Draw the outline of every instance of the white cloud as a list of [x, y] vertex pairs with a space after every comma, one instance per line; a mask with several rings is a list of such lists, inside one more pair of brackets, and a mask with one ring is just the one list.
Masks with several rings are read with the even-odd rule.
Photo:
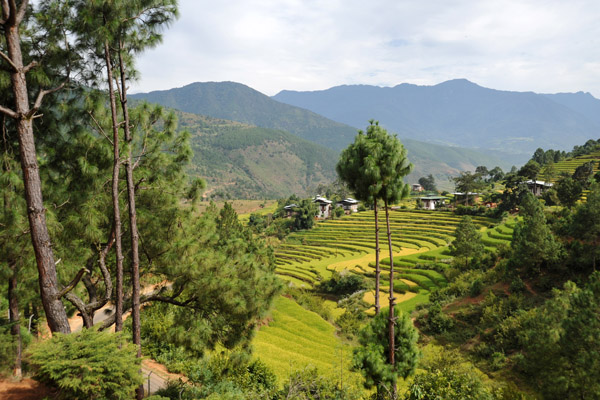
[[138, 92], [182, 86], [195, 81], [235, 81], [246, 84], [266, 94], [272, 95], [283, 89], [318, 90], [341, 84], [372, 84], [390, 86], [405, 82], [431, 84], [454, 78], [466, 78], [487, 87], [510, 90], [546, 92], [588, 91], [600, 98], [599, 66], [600, 62], [600, 3], [595, 0], [520, 0], [432, 0], [420, 2], [409, 0], [377, 0], [368, 2], [353, 0], [304, 1], [298, 0], [224, 0], [219, 2], [203, 0], [180, 0], [181, 18], [165, 33], [164, 44], [140, 57], [138, 65], [143, 77], [133, 88]]

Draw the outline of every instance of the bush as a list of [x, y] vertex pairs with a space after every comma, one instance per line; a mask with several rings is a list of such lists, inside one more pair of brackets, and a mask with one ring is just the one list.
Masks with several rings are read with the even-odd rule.
[[131, 399], [134, 391], [142, 382], [142, 377], [139, 371], [141, 359], [137, 358], [135, 346], [125, 341], [122, 334], [100, 332], [90, 329], [85, 329], [80, 332], [69, 334], [56, 334], [52, 339], [33, 345], [30, 351], [30, 360], [40, 380], [48, 384], [60, 388], [60, 399]]
[[361, 290], [367, 289], [368, 283], [366, 279], [362, 276], [345, 271], [341, 273], [334, 271], [330, 279], [322, 282], [318, 285], [317, 289], [322, 292], [342, 296], [349, 295]]

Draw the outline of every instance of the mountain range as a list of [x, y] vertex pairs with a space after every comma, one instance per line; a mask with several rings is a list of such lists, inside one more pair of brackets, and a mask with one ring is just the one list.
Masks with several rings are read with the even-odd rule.
[[283, 91], [272, 97], [276, 100], [309, 110], [336, 121], [355, 127], [364, 126], [367, 119], [376, 119], [389, 130], [397, 133], [399, 137], [455, 146], [490, 149], [506, 152], [532, 154], [538, 147], [567, 150], [590, 139], [600, 137], [600, 101], [587, 93], [538, 94], [531, 92], [517, 92], [488, 89], [464, 79], [455, 79], [432, 86], [419, 86], [405, 83], [392, 87], [382, 87], [363, 85], [347, 85], [334, 87], [326, 90], [305, 92]]
[[305, 195], [318, 184], [328, 182], [336, 178], [334, 168], [340, 151], [354, 139], [357, 129], [364, 128], [371, 118], [379, 120], [383, 126], [400, 137], [416, 169], [406, 179], [409, 183], [431, 173], [443, 189], [453, 189], [447, 178], [480, 165], [505, 169], [524, 163], [537, 148], [568, 149], [600, 135], [600, 101], [587, 93], [542, 94], [498, 91], [484, 88], [465, 80], [454, 80], [433, 86], [399, 85], [391, 89], [364, 85], [335, 87], [324, 91], [308, 92], [283, 91], [271, 98], [245, 85], [232, 82], [194, 83], [180, 88], [133, 95], [133, 99], [144, 100], [178, 110], [182, 126], [191, 132], [195, 155], [192, 173], [205, 177], [209, 184], [209, 192], [249, 198], [280, 197], [293, 193]]

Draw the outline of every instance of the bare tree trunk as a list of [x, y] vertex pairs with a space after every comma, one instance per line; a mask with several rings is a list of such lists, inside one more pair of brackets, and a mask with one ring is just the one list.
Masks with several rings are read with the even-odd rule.
[[[391, 237], [391, 234], [389, 218], [389, 210], [387, 200], [384, 198], [384, 202], [386, 217], [386, 221], [388, 242], [390, 259], [389, 286], [389, 325], [388, 323], [389, 331], [389, 362], [395, 369], [395, 322], [394, 309], [395, 303], [394, 290], [394, 280], [393, 282], [394, 275], [393, 252]], [[392, 385], [392, 392], [393, 398], [396, 398], [396, 386], [394, 382]]]
[[107, 77], [112, 121], [113, 139], [113, 165], [112, 188], [112, 194], [114, 217], [113, 221], [115, 233], [116, 271], [115, 315], [116, 313], [115, 331], [122, 331], [123, 327], [123, 256], [122, 252], [120, 206], [119, 203], [119, 183], [120, 163], [119, 146], [118, 121], [116, 105], [116, 100], [113, 85], [113, 71], [109, 46], [108, 41], [105, 41], [104, 45], [105, 59], [107, 70]]
[[374, 199], [374, 206], [375, 228], [376, 254], [375, 255], [376, 259], [375, 260], [376, 267], [375, 276], [376, 280], [375, 285], [375, 315], [379, 314], [381, 306], [380, 305], [380, 275], [381, 271], [380, 266], [380, 254], [379, 235], [378, 214], [377, 201], [378, 200]]
[[[128, 145], [127, 152], [127, 158], [125, 162], [126, 170], [126, 178], [128, 198], [128, 203], [131, 243], [132, 271], [131, 270], [132, 286], [132, 328], [133, 342], [137, 348], [137, 357], [141, 359], [141, 333], [140, 310], [140, 285], [139, 262], [139, 238], [137, 226], [137, 216], [135, 198], [135, 187], [133, 179], [132, 142], [132, 137], [130, 129], [130, 124], [127, 101], [127, 93], [125, 65], [122, 54], [123, 50], [121, 40], [119, 43], [119, 63], [121, 83], [121, 89], [120, 93], [122, 110], [124, 118], [124, 132], [125, 140]], [[136, 399], [141, 400], [144, 396], [144, 388], [141, 384], [136, 390]]]
[[13, 374], [19, 381], [22, 377], [21, 361], [22, 357], [22, 341], [20, 325], [20, 317], [17, 292], [18, 278], [18, 269], [15, 262], [11, 262], [9, 266], [12, 273], [9, 278], [8, 287], [9, 313], [9, 321], [11, 324], [11, 334], [16, 344], [16, 348]]
[[2, 22], [8, 53], [1, 58], [9, 59], [12, 88], [15, 99], [15, 111], [0, 106], [2, 112], [15, 119], [18, 134], [28, 216], [31, 237], [37, 264], [41, 298], [49, 326], [52, 332], [70, 333], [70, 329], [65, 309], [59, 297], [58, 282], [53, 252], [49, 235], [47, 228], [41, 188], [41, 184], [35, 146], [32, 121], [35, 111], [43, 97], [42, 92], [33, 108], [29, 108], [29, 100], [25, 72], [29, 69], [23, 65], [23, 61], [20, 42], [19, 26], [24, 16], [28, 1], [23, 1], [17, 9], [16, 2], [2, 0]]

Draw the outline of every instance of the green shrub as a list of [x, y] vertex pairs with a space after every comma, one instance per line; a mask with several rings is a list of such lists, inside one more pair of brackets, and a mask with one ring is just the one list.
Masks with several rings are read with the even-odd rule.
[[52, 339], [37, 343], [31, 347], [29, 359], [41, 381], [60, 388], [60, 398], [67, 399], [131, 399], [134, 391], [142, 382], [142, 377], [139, 371], [141, 359], [137, 358], [135, 346], [125, 341], [122, 334], [100, 332], [90, 329], [85, 329], [80, 332], [69, 334], [56, 334]]

